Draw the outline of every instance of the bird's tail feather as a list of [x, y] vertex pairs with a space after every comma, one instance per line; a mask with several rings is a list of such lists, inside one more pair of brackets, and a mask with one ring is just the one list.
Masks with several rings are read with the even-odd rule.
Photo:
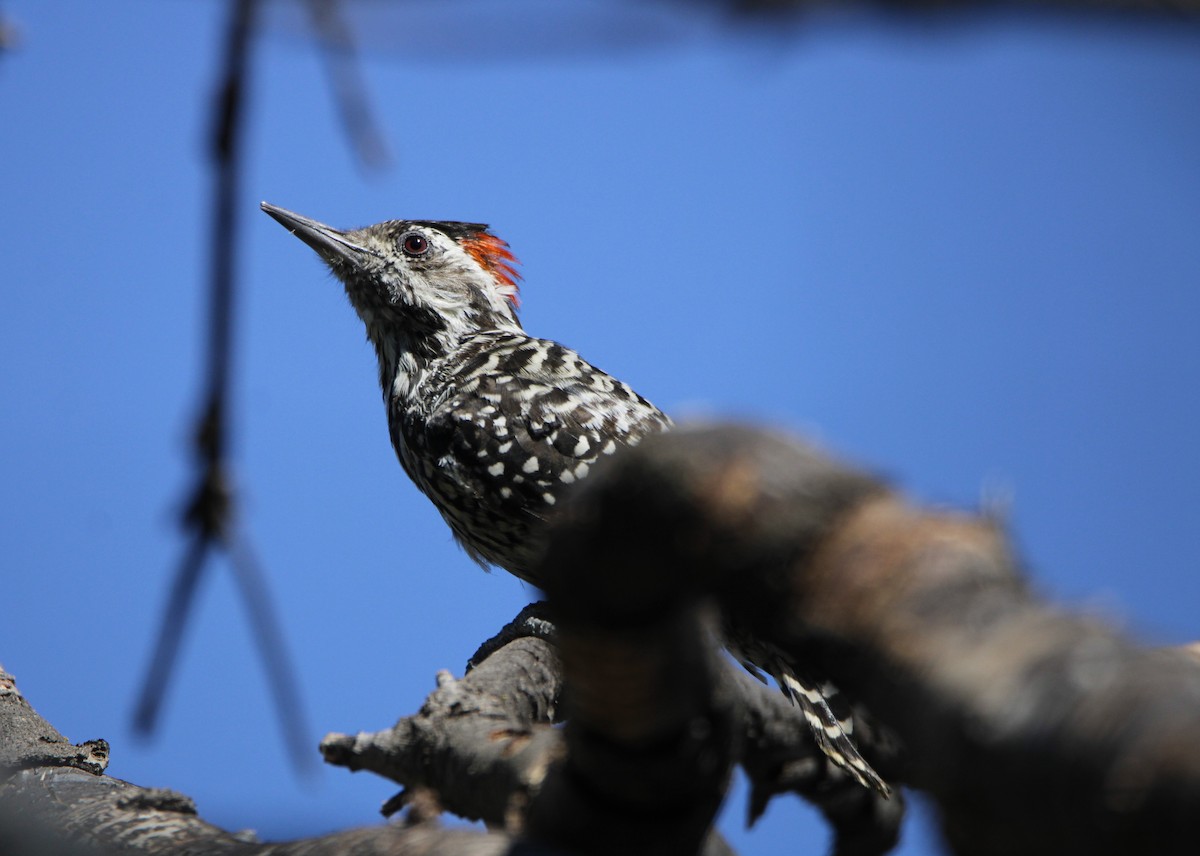
[[835, 764], [846, 771], [865, 787], [872, 788], [886, 797], [890, 795], [890, 787], [862, 757], [850, 736], [853, 732], [853, 720], [848, 709], [842, 717], [836, 716], [829, 702], [840, 700], [837, 688], [827, 684], [823, 686], [800, 675], [789, 665], [780, 662], [776, 676], [785, 695], [801, 709], [819, 747]]

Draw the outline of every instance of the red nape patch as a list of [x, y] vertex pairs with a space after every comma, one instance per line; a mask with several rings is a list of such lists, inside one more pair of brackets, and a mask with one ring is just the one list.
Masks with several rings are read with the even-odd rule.
[[521, 278], [516, 268], [518, 261], [511, 252], [507, 243], [501, 239], [487, 232], [481, 231], [476, 234], [461, 240], [461, 247], [495, 278], [498, 289], [515, 308], [519, 306], [518, 282]]

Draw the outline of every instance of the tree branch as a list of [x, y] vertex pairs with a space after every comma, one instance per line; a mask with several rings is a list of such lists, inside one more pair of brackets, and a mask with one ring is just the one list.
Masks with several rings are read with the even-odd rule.
[[897, 735], [906, 749], [902, 779], [927, 791], [937, 801], [948, 840], [957, 854], [1192, 853], [1200, 831], [1200, 667], [1184, 652], [1147, 649], [1093, 620], [1066, 615], [1037, 601], [1021, 578], [1002, 533], [992, 521], [916, 510], [878, 484], [789, 439], [743, 427], [684, 429], [649, 440], [590, 477], [572, 502], [572, 514], [558, 531], [556, 560], [595, 554], [597, 562], [629, 557], [616, 585], [637, 587], [639, 578], [653, 572], [704, 579], [730, 613], [802, 661], [817, 665]]
[[[1191, 854], [1200, 827], [1200, 664], [1191, 652], [1144, 648], [1095, 620], [1070, 616], [1040, 603], [1026, 585], [998, 527], [991, 521], [915, 509], [880, 484], [786, 438], [752, 429], [728, 427], [674, 430], [596, 468], [557, 521], [543, 567], [555, 613], [565, 679], [547, 640], [519, 638], [500, 647], [459, 682], [445, 676], [420, 713], [381, 735], [328, 738], [324, 751], [337, 762], [404, 780], [418, 821], [444, 807], [505, 826], [520, 839], [444, 833], [428, 825], [348, 832], [332, 838], [278, 845], [250, 844], [199, 821], [185, 796], [142, 789], [100, 776], [107, 748], [101, 741], [73, 746], [34, 715], [9, 681], [0, 681], [0, 811], [36, 819], [109, 853], [187, 847], [190, 852], [306, 853], [399, 851], [489, 852], [536, 843], [574, 852], [719, 853], [728, 849], [710, 829], [732, 762], [740, 760], [753, 777], [756, 806], [783, 789], [821, 791], [809, 734], [778, 695], [754, 683], [715, 655], [713, 603], [794, 657], [820, 668], [883, 725], [865, 747], [890, 780], [925, 789], [936, 802], [950, 846], [959, 854]], [[839, 830], [838, 853], [877, 853], [891, 845], [899, 815], [883, 801], [827, 812]], [[553, 729], [562, 694], [568, 725]]]
[[108, 745], [102, 740], [73, 745], [35, 712], [17, 689], [13, 677], [0, 670], [0, 853], [55, 856], [66, 852], [80, 856], [125, 856], [157, 853], [226, 856], [424, 856], [435, 853], [457, 856], [529, 856], [551, 852], [498, 833], [485, 835], [467, 830], [446, 830], [427, 823], [414, 826], [384, 826], [351, 830], [326, 836], [276, 844], [260, 843], [242, 834], [231, 834], [199, 818], [191, 798], [170, 790], [143, 788], [102, 774], [108, 759]]
[[403, 784], [407, 790], [388, 807], [399, 810], [416, 794], [431, 792], [441, 807], [468, 819], [485, 821], [491, 825], [514, 825], [509, 809], [515, 799], [523, 805], [540, 786], [548, 766], [562, 754], [561, 733], [551, 728], [563, 681], [555, 650], [544, 640], [525, 638], [510, 642], [458, 681], [447, 672], [438, 673], [438, 689], [427, 698], [420, 711], [384, 731], [354, 735], [330, 734], [322, 741], [321, 750], [327, 762], [355, 770], [368, 770]]

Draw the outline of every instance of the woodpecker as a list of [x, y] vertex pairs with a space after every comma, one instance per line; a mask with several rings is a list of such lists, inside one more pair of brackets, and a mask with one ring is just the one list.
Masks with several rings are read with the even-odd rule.
[[[671, 427], [670, 418], [627, 385], [584, 361], [577, 353], [556, 342], [527, 335], [518, 319], [518, 265], [506, 242], [492, 234], [485, 224], [426, 220], [393, 220], [345, 232], [263, 201], [261, 209], [318, 253], [342, 284], [375, 349], [391, 441], [406, 474], [434, 504], [466, 552], [484, 567], [495, 565], [538, 587], [535, 570], [543, 524], [598, 459]], [[805, 675], [770, 646], [735, 632], [728, 641], [731, 652], [756, 674], [766, 671], [802, 710], [818, 744], [833, 763], [863, 785], [887, 795], [887, 786], [861, 756], [850, 738], [852, 718], [836, 715], [831, 707], [845, 706], [833, 687]]]

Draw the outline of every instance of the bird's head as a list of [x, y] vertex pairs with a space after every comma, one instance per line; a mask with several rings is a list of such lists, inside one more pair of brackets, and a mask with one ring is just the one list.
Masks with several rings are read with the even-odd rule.
[[345, 232], [264, 202], [260, 208], [316, 251], [344, 285], [350, 301], [366, 325], [370, 338], [398, 335], [413, 342], [453, 339], [479, 331], [521, 329], [515, 311], [518, 301], [516, 261], [505, 242], [488, 232], [486, 225], [458, 222], [395, 220]]

